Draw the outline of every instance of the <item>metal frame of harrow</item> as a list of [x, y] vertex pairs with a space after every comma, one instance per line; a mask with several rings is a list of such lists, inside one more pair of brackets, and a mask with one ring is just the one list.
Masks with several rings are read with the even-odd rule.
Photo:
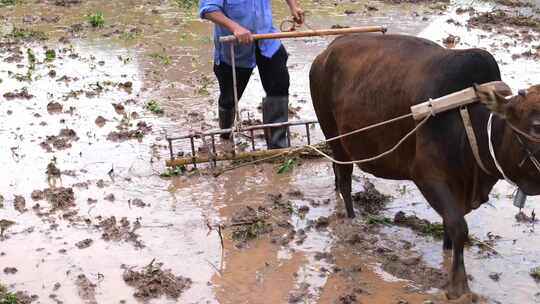
[[[189, 140], [191, 148], [191, 153], [192, 163], [196, 169], [198, 161], [196, 160], [197, 154], [195, 143], [195, 139], [200, 138], [205, 142], [205, 137], [210, 137], [211, 151], [216, 156], [216, 145], [215, 136], [222, 134], [233, 133], [230, 135], [235, 136], [235, 133], [240, 133], [249, 132], [249, 136], [245, 136], [250, 138], [252, 151], [256, 151], [255, 142], [255, 130], [262, 130], [277, 127], [287, 127], [287, 138], [289, 146], [291, 145], [291, 139], [290, 130], [292, 126], [304, 125], [305, 127], [308, 146], [311, 144], [311, 138], [310, 125], [319, 123], [317, 120], [299, 120], [297, 121], [290, 121], [281, 123], [263, 124], [241, 128], [238, 132], [233, 130], [233, 128], [225, 129], [218, 129], [205, 132], [191, 132], [188, 134], [180, 136], [167, 137], [170, 158], [170, 162], [175, 160], [175, 155], [173, 145], [173, 141]], [[215, 165], [217, 162], [217, 158], [208, 160]]]

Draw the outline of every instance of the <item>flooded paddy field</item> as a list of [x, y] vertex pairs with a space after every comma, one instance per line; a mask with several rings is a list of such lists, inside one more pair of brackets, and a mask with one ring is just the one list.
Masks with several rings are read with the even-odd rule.
[[[5, 303], [409, 303], [448, 303], [442, 295], [448, 258], [441, 248], [439, 219], [412, 183], [381, 180], [355, 170], [353, 188], [360, 216], [354, 220], [345, 219], [343, 205], [335, 192], [332, 165], [321, 159], [298, 159], [279, 175], [280, 163], [266, 163], [235, 169], [214, 177], [210, 169], [171, 171], [163, 165], [169, 154], [165, 137], [217, 126], [217, 84], [212, 73], [211, 24], [199, 20], [193, 3], [178, 1], [80, 1], [74, 0], [0, 1], [0, 231], [0, 293]], [[468, 1], [403, 3], [352, 1], [300, 1], [307, 13], [307, 26], [318, 29], [343, 26], [387, 25], [390, 33], [418, 35], [455, 48], [481, 47], [490, 51], [498, 60], [504, 79], [515, 91], [540, 81], [540, 23], [537, 3]], [[465, 252], [471, 288], [478, 294], [480, 303], [540, 303], [540, 287], [529, 272], [540, 264], [540, 239], [533, 214], [540, 200], [530, 197], [521, 217], [512, 203], [513, 188], [501, 181], [493, 190], [490, 201], [466, 217], [473, 240]], [[309, 92], [308, 72], [313, 59], [333, 38], [286, 39], [291, 77], [291, 119], [315, 119]], [[243, 119], [257, 121], [262, 118], [258, 108], [263, 95], [259, 77], [255, 72], [240, 104]], [[288, 18], [286, 3], [274, 2], [275, 24]], [[306, 142], [300, 129], [292, 144]], [[315, 139], [323, 138], [317, 127], [312, 132]], [[188, 153], [188, 144], [174, 147]], [[5, 302], [15, 293], [17, 302]]]

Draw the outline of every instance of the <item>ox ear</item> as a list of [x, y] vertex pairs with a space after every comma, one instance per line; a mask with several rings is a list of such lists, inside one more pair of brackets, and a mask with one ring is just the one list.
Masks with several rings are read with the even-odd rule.
[[508, 110], [508, 100], [504, 96], [497, 92], [493, 91], [486, 91], [476, 86], [476, 92], [480, 102], [483, 104], [492, 112], [503, 118], [506, 118]]

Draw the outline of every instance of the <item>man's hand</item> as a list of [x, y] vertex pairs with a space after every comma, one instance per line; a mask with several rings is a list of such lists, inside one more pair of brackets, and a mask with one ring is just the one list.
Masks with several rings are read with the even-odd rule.
[[304, 23], [305, 19], [305, 12], [300, 8], [296, 6], [292, 7], [291, 8], [291, 14], [295, 23], [299, 24], [297, 25], [301, 25]]
[[248, 44], [253, 42], [253, 37], [251, 32], [232, 20], [227, 17], [220, 11], [213, 11], [215, 12], [206, 13], [203, 17], [213, 22], [230, 30], [236, 38], [238, 42], [244, 44]]
[[234, 33], [233, 34], [237, 39], [240, 44], [248, 44], [253, 42], [253, 36], [251, 32], [243, 27], [239, 25], [235, 25], [232, 31]]

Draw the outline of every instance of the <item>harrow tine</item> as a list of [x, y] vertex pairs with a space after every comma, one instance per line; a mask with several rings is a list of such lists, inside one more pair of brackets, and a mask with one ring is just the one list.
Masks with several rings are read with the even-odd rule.
[[291, 139], [290, 130], [290, 126], [287, 126], [287, 137], [288, 145], [290, 148], [291, 144]]
[[[212, 151], [215, 157], [217, 155], [215, 143], [215, 136], [213, 135], [211, 135]], [[217, 165], [217, 162], [215, 158], [213, 160], [214, 167], [218, 166]]]
[[305, 124], [306, 130], [306, 134], [308, 145], [311, 145], [310, 132], [309, 127], [309, 123], [307, 123]]
[[190, 137], [191, 148], [193, 161], [194, 168], [197, 168], [196, 157], [195, 146], [194, 141], [194, 137], [192, 137], [194, 136]]
[[254, 137], [255, 139], [254, 134], [254, 130], [252, 130], [254, 129], [250, 130], [251, 142], [252, 146], [252, 150], [255, 150], [255, 144]]
[[168, 140], [169, 151], [170, 155], [170, 159], [173, 160], [174, 158], [174, 156], [172, 144], [172, 139], [168, 138], [167, 140]]

